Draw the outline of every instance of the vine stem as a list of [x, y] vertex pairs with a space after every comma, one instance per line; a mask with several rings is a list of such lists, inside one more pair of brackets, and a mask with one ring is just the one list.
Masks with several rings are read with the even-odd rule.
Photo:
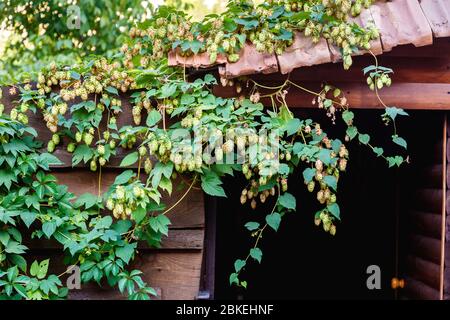
[[140, 156], [139, 155], [138, 166], [137, 180], [139, 180], [140, 176], [141, 168], [142, 157]]
[[[263, 232], [264, 232], [268, 225], [268, 223], [266, 222], [263, 227], [259, 229], [256, 241], [255, 242], [252, 249], [256, 249], [259, 242], [262, 237]], [[270, 214], [273, 214], [278, 203], [280, 196], [280, 187], [281, 186], [277, 185], [277, 189], [278, 193], [277, 198], [273, 207]], [[244, 261], [247, 262], [251, 255], [249, 252]], [[240, 274], [240, 270], [239, 272], [236, 274]]]
[[77, 265], [73, 265], [68, 268], [68, 269], [57, 276], [59, 278], [65, 274], [73, 270], [76, 266]]
[[189, 187], [180, 199], [176, 200], [178, 201], [168, 209], [163, 212], [162, 214], [166, 214], [176, 207], [187, 195], [193, 187], [193, 186], [197, 179], [197, 175], [195, 175], [193, 180]]

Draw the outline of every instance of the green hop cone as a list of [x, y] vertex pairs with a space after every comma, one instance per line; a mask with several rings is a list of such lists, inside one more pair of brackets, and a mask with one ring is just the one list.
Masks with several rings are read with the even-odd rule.
[[55, 149], [55, 144], [51, 139], [48, 143], [47, 147], [47, 151], [50, 153], [53, 153]]
[[76, 146], [75, 143], [71, 142], [72, 143], [69, 143], [67, 147], [67, 151], [70, 153], [74, 152]]

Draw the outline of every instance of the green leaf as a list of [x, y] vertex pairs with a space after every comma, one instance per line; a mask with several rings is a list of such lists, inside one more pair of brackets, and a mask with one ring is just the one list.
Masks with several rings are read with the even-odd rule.
[[363, 134], [359, 133], [358, 138], [358, 139], [362, 144], [366, 145], [368, 144], [370, 140], [370, 136], [367, 134]]
[[146, 124], [148, 127], [152, 127], [158, 123], [162, 118], [161, 114], [160, 112], [156, 110], [152, 110], [148, 115], [146, 122]]
[[338, 204], [337, 203], [333, 203], [327, 206], [327, 210], [335, 217], [340, 220], [340, 209]]
[[331, 161], [331, 150], [330, 150], [323, 148], [319, 150], [319, 152], [317, 157], [326, 165], [330, 165]]
[[4, 245], [5, 246], [7, 245], [10, 239], [10, 235], [5, 231], [0, 231], [0, 243]]
[[329, 175], [327, 175], [323, 177], [323, 181], [324, 183], [335, 191], [337, 190], [337, 180], [335, 176]]
[[72, 159], [72, 166], [76, 165], [82, 161], [86, 163], [92, 158], [94, 154], [91, 148], [85, 144], [82, 144], [77, 146], [73, 154]]
[[111, 226], [113, 221], [111, 216], [105, 216], [101, 218], [96, 222], [95, 227], [97, 229], [107, 229]]
[[235, 269], [236, 273], [239, 273], [242, 268], [246, 265], [246, 262], [244, 260], [238, 259], [237, 259], [234, 264]]
[[194, 103], [195, 101], [195, 97], [190, 94], [184, 94], [181, 96], [180, 103], [182, 105], [190, 105]]
[[245, 226], [249, 231], [253, 231], [259, 228], [260, 224], [257, 222], [247, 222], [245, 225]]
[[56, 230], [56, 223], [53, 221], [46, 221], [42, 226], [42, 230], [47, 237], [48, 238], [49, 238], [53, 235]]
[[303, 176], [305, 183], [310, 183], [308, 182], [312, 181], [312, 180], [316, 173], [316, 169], [314, 168], [306, 168], [303, 172]]
[[30, 272], [31, 276], [34, 276], [35, 277], [38, 273], [40, 269], [39, 267], [39, 263], [35, 260], [32, 264], [30, 268]]
[[280, 197], [278, 201], [280, 205], [286, 208], [291, 210], [295, 210], [296, 206], [296, 198], [291, 194], [287, 192], [280, 196]]
[[139, 157], [139, 155], [137, 151], [136, 151], [129, 154], [121, 160], [120, 167], [127, 167], [131, 165], [132, 165], [138, 161]]
[[226, 197], [225, 191], [224, 190], [221, 186], [222, 182], [218, 176], [214, 172], [210, 171], [206, 171], [206, 175], [202, 175], [201, 178], [201, 186], [204, 192], [210, 195], [215, 196], [222, 197]]
[[384, 152], [383, 148], [378, 147], [374, 147], [373, 150], [373, 151], [378, 157], [381, 156]]
[[168, 234], [168, 227], [171, 223], [169, 219], [166, 215], [162, 214], [159, 215], [150, 217], [149, 221], [150, 225], [150, 226], [155, 232], [159, 232], [167, 236]]
[[407, 142], [402, 138], [396, 135], [393, 135], [392, 138], [393, 142], [402, 147], [406, 149], [407, 149]]
[[288, 120], [288, 122], [284, 125], [283, 129], [286, 131], [288, 136], [289, 136], [297, 132], [301, 125], [301, 121], [297, 118], [295, 118]]
[[74, 205], [77, 209], [78, 208], [84, 205], [86, 210], [98, 204], [99, 200], [98, 196], [91, 193], [85, 193], [81, 195], [80, 195], [74, 203]]
[[342, 113], [342, 118], [346, 124], [350, 126], [352, 124], [354, 117], [354, 113], [351, 111], [347, 110]]
[[147, 213], [145, 209], [139, 206], [137, 209], [132, 212], [132, 216], [136, 223], [137, 224], [139, 224], [145, 217]]
[[117, 247], [115, 251], [116, 256], [123, 260], [126, 264], [128, 264], [134, 253], [137, 245], [137, 243], [133, 243], [131, 244], [127, 243], [122, 247]]
[[131, 178], [135, 177], [136, 174], [131, 170], [127, 170], [123, 172], [115, 178], [114, 185], [121, 185], [127, 183]]
[[116, 88], [109, 86], [105, 89], [105, 90], [110, 93], [115, 95], [119, 95], [118, 90]]
[[389, 116], [392, 120], [395, 120], [396, 116], [399, 115], [404, 116], [408, 116], [409, 114], [402, 109], [401, 108], [393, 107], [386, 107], [385, 110], [385, 115]]
[[28, 248], [18, 242], [10, 240], [6, 246], [5, 247], [4, 251], [8, 253], [15, 254], [22, 254], [26, 252], [24, 251], [28, 249]]
[[36, 275], [37, 278], [40, 279], [44, 279], [46, 276], [48, 271], [49, 263], [49, 259], [48, 259], [41, 261], [41, 263], [39, 265], [39, 269]]
[[8, 258], [13, 264], [19, 267], [19, 269], [26, 273], [27, 270], [27, 263], [24, 257], [19, 254], [10, 254]]
[[276, 231], [278, 230], [281, 220], [281, 216], [280, 214], [275, 212], [266, 216], [266, 221], [269, 226]]
[[356, 127], [355, 126], [351, 126], [349, 127], [348, 127], [346, 131], [346, 135], [348, 135], [351, 141], [352, 140], [356, 137], [356, 136], [358, 133], [358, 131]]
[[232, 273], [229, 278], [229, 282], [231, 286], [233, 283], [238, 284], [239, 282], [238, 278], [238, 274], [236, 273]]
[[262, 255], [262, 251], [258, 248], [252, 248], [250, 251], [250, 256], [254, 259], [258, 261], [260, 263], [261, 263]]

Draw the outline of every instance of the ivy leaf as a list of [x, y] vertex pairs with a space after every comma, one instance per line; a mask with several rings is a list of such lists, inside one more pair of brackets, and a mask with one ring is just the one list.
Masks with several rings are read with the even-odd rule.
[[148, 115], [146, 122], [146, 124], [148, 127], [152, 127], [158, 123], [162, 118], [161, 114], [160, 112], [156, 110], [152, 110]]
[[246, 262], [244, 260], [238, 259], [237, 259], [234, 264], [235, 269], [236, 273], [239, 273], [242, 268], [246, 265]]
[[128, 264], [134, 253], [137, 246], [137, 243], [128, 243], [124, 245], [125, 246], [115, 248], [115, 252], [116, 256], [123, 260], [126, 264]]
[[257, 222], [247, 222], [245, 225], [245, 226], [249, 231], [253, 231], [259, 228], [260, 224]]
[[295, 210], [296, 206], [296, 198], [291, 194], [287, 192], [280, 196], [279, 200], [279, 204], [285, 208], [292, 210]]
[[25, 273], [27, 269], [27, 263], [24, 257], [23, 257], [19, 254], [12, 254], [7, 258], [15, 265], [16, 265]]
[[250, 251], [250, 256], [254, 259], [258, 261], [260, 263], [261, 263], [262, 257], [262, 251], [258, 248], [252, 248]]
[[281, 220], [281, 216], [280, 214], [275, 212], [266, 216], [266, 221], [269, 226], [276, 231], [278, 230]]
[[363, 134], [359, 133], [358, 138], [361, 143], [365, 145], [367, 145], [368, 144], [370, 140], [370, 136], [367, 134]]
[[41, 263], [39, 264], [39, 268], [35, 276], [39, 279], [44, 279], [46, 276], [48, 271], [49, 263], [49, 259], [48, 259], [41, 261]]
[[338, 204], [337, 203], [333, 203], [327, 206], [327, 210], [335, 217], [340, 220], [340, 209]]
[[305, 183], [310, 183], [308, 182], [312, 181], [312, 180], [316, 173], [316, 169], [314, 168], [306, 168], [303, 172], [303, 176]]
[[42, 226], [42, 230], [45, 235], [49, 238], [53, 235], [56, 230], [56, 223], [53, 221], [46, 221]]
[[123, 158], [120, 164], [120, 167], [127, 167], [131, 165], [132, 165], [138, 161], [139, 157], [139, 155], [137, 151], [136, 151], [129, 154]]
[[407, 149], [407, 142], [402, 138], [396, 135], [393, 135], [392, 138], [393, 142], [402, 147], [406, 149]]
[[337, 180], [335, 176], [329, 175], [327, 175], [323, 177], [323, 181], [324, 183], [335, 191], [337, 190]]

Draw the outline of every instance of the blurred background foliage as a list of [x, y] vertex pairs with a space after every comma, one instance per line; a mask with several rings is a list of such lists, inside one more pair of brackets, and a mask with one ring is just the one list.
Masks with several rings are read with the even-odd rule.
[[[100, 55], [109, 57], [115, 54], [121, 46], [128, 31], [136, 22], [142, 21], [151, 16], [156, 7], [163, 4], [173, 6], [188, 13], [195, 19], [199, 20], [206, 14], [219, 12], [225, 9], [226, 1], [214, 0], [152, 0], [148, 1], [136, 0], [1, 0], [0, 4], [0, 84], [8, 84], [21, 82], [27, 79], [35, 79], [38, 71], [43, 67], [52, 62], [69, 65], [79, 62], [94, 55]], [[79, 6], [80, 22], [79, 28], [70, 28], [70, 22], [76, 21], [70, 16], [75, 12], [71, 6]]]

